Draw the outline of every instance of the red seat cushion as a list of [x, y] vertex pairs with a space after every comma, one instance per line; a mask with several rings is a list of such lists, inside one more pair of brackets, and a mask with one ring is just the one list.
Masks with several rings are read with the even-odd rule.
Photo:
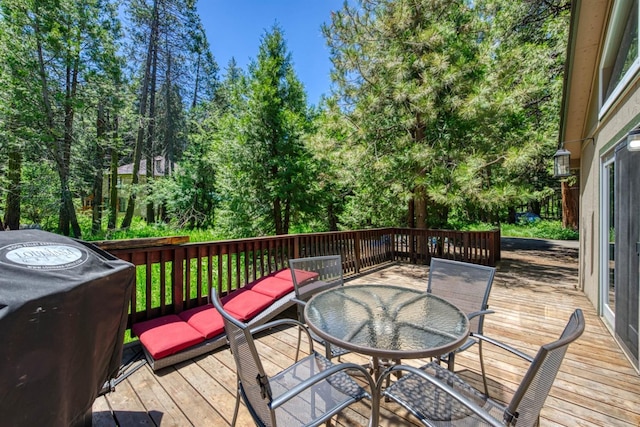
[[199, 343], [205, 340], [203, 335], [184, 321], [178, 315], [168, 315], [154, 319], [134, 324], [132, 328], [133, 332], [139, 337], [140, 341], [151, 355], [157, 360], [175, 353]]
[[212, 338], [223, 333], [224, 333], [224, 325], [222, 317], [215, 307], [212, 305], [206, 305], [186, 310], [179, 314], [179, 317], [203, 335], [207, 339]]
[[271, 297], [275, 299], [278, 299], [294, 290], [294, 286], [292, 280], [286, 280], [273, 276], [267, 276], [254, 282], [245, 288]]
[[275, 298], [245, 288], [235, 291], [223, 299], [223, 306], [225, 310], [240, 321], [245, 321], [249, 320], [274, 302]]
[[[295, 269], [295, 273], [298, 285], [301, 285], [309, 281], [317, 279], [319, 275], [317, 272]], [[282, 279], [292, 281], [291, 269], [284, 269], [277, 272], [272, 276]]]

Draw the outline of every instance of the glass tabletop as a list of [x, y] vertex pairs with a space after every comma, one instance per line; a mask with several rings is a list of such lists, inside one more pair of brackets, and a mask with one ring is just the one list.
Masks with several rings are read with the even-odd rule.
[[443, 299], [423, 291], [391, 285], [369, 284], [341, 286], [314, 295], [305, 306], [304, 315], [309, 328], [324, 339], [346, 349], [360, 353], [378, 357], [395, 359], [432, 357], [447, 353], [457, 348], [465, 342], [469, 333], [469, 322], [465, 314], [452, 304]]

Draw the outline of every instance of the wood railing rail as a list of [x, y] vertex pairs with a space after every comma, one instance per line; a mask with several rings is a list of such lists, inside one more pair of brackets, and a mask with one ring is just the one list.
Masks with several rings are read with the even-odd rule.
[[500, 258], [500, 231], [463, 231], [396, 228], [383, 228], [363, 230], [286, 235], [196, 243], [188, 243], [188, 238], [176, 237], [94, 242], [97, 246], [136, 266], [136, 290], [132, 296], [128, 325], [172, 313], [178, 313], [189, 308], [206, 304], [210, 288], [221, 294], [241, 288], [254, 281], [273, 272], [288, 267], [288, 259], [293, 258], [341, 254], [345, 278], [391, 262], [429, 263], [432, 256], [494, 266]]

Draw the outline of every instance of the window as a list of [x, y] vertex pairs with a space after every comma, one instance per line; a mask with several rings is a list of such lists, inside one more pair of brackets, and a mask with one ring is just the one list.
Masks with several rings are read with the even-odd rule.
[[638, 34], [638, 0], [618, 0], [615, 4], [609, 25], [601, 67], [601, 116], [605, 113], [640, 68], [640, 61], [638, 55], [638, 47], [639, 43]]

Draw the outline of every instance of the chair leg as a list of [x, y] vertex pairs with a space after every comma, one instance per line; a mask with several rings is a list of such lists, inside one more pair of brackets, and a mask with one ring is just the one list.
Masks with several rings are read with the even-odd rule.
[[453, 351], [449, 353], [447, 360], [447, 369], [452, 372], [454, 372], [455, 362], [455, 351]]
[[231, 427], [235, 427], [239, 410], [240, 400], [241, 399], [240, 394], [240, 387], [239, 378], [238, 380], [237, 389], [235, 406], [234, 411], [233, 419], [232, 420]]
[[298, 336], [296, 352], [295, 362], [298, 362], [299, 358], [300, 349], [301, 345], [302, 332], [300, 328], [298, 328]]
[[479, 340], [478, 345], [478, 350], [480, 362], [481, 371], [484, 388], [485, 396], [489, 397], [488, 387], [487, 382], [485, 370], [484, 361], [482, 350], [482, 340]]
[[[302, 331], [300, 328], [296, 328], [298, 329], [298, 338], [296, 352], [295, 362], [298, 362], [301, 345]], [[304, 317], [303, 312], [300, 306], [298, 304], [297, 308], [298, 320], [302, 323], [304, 323]]]

